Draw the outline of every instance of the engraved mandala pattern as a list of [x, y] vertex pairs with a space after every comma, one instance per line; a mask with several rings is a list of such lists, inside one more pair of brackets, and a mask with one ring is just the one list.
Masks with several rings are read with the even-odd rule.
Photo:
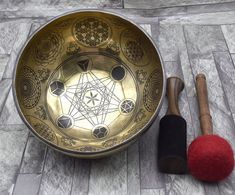
[[141, 108], [138, 112], [135, 119], [135, 122], [140, 122], [141, 121], [146, 117], [145, 110]]
[[38, 71], [38, 75], [40, 80], [43, 82], [47, 80], [50, 74], [50, 70], [48, 69], [43, 68], [39, 70]]
[[40, 105], [41, 106], [36, 107], [36, 111], [33, 113], [36, 115], [41, 119], [43, 120], [47, 119], [47, 114], [45, 109], [44, 106]]
[[107, 46], [106, 51], [114, 55], [118, 55], [120, 51], [120, 47], [118, 43], [113, 41], [111, 41]]
[[24, 66], [20, 73], [19, 78], [20, 86], [19, 90], [20, 96], [22, 99], [22, 103], [25, 108], [30, 109], [36, 106], [39, 101], [41, 94], [41, 88], [40, 81], [36, 74], [32, 69], [27, 66]]
[[72, 21], [71, 19], [67, 19], [62, 21], [56, 22], [55, 27], [58, 28], [67, 28], [71, 25]]
[[147, 111], [151, 112], [155, 110], [160, 100], [161, 95], [160, 91], [159, 86], [161, 86], [162, 79], [162, 75], [160, 73], [156, 68], [151, 74], [148, 79], [145, 85], [144, 90], [143, 98], [144, 102], [144, 105]]
[[35, 52], [35, 59], [38, 64], [41, 65], [45, 66], [55, 61], [59, 54], [62, 48], [63, 42], [63, 38], [60, 34], [53, 32], [52, 32], [45, 36], [36, 43]]
[[142, 59], [144, 54], [143, 50], [142, 50], [140, 42], [134, 41], [129, 41], [125, 44], [124, 51], [124, 52], [129, 61], [133, 63], [136, 63]]
[[69, 55], [73, 55], [78, 53], [81, 49], [77, 43], [75, 42], [70, 42], [67, 48], [66, 54]]
[[130, 29], [125, 29], [121, 34], [121, 40], [120, 42], [122, 51], [126, 59], [131, 63], [137, 66], [144, 66], [148, 64], [150, 60], [148, 48], [147, 50], [146, 45], [146, 41], [143, 37], [139, 36], [136, 35], [135, 31], [134, 31]]
[[138, 123], [135, 125], [125, 133], [122, 137], [122, 141], [124, 141], [128, 139], [132, 136], [136, 134], [136, 133], [140, 131], [140, 129], [142, 129], [149, 121], [147, 120], [141, 123]]
[[61, 139], [61, 143], [62, 142], [64, 146], [69, 146], [73, 147], [76, 143], [73, 139], [66, 137], [62, 137]]
[[147, 72], [143, 70], [137, 70], [136, 73], [136, 77], [139, 83], [142, 84], [144, 83], [147, 78]]
[[103, 21], [96, 18], [87, 18], [76, 22], [73, 28], [74, 35], [77, 40], [82, 44], [86, 46], [89, 46], [94, 47], [99, 45], [107, 41], [110, 35], [111, 31], [110, 27], [104, 22]]
[[77, 148], [78, 151], [83, 152], [95, 152], [100, 150], [100, 148], [89, 146], [83, 146], [85, 147], [81, 147]]
[[51, 142], [55, 142], [57, 141], [55, 133], [49, 128], [49, 126], [43, 123], [38, 123], [40, 122], [36, 123], [33, 126], [36, 132], [42, 137], [46, 139]]
[[107, 140], [102, 143], [103, 146], [107, 148], [113, 147], [114, 145], [118, 144], [118, 139], [117, 138], [114, 138]]

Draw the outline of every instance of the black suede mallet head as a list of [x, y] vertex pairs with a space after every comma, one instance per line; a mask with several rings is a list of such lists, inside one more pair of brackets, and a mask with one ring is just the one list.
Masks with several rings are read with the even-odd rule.
[[158, 141], [158, 166], [160, 171], [164, 173], [177, 174], [182, 174], [187, 172], [187, 144], [186, 131], [187, 125], [185, 119], [181, 117], [178, 105], [178, 99], [180, 92], [184, 89], [184, 85], [183, 81], [179, 78], [175, 77], [171, 77], [167, 79], [167, 86], [168, 108], [166, 114], [160, 121], [160, 125]]

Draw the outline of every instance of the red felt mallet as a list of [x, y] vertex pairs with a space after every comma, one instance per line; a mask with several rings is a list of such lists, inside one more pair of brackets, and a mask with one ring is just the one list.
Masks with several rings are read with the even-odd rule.
[[203, 135], [198, 137], [191, 143], [188, 149], [188, 167], [191, 174], [196, 178], [203, 181], [212, 182], [217, 182], [222, 180], [229, 176], [233, 169], [234, 165], [234, 158], [232, 149], [229, 143], [224, 139], [217, 135], [213, 135], [212, 121], [209, 109], [208, 99], [208, 95], [205, 75], [199, 73], [196, 77], [196, 87], [198, 98], [199, 109], [200, 117], [200, 124]]

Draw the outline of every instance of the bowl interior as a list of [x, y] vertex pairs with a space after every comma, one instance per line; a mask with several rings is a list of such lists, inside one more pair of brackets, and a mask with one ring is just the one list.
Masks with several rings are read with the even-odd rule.
[[42, 140], [64, 151], [85, 154], [106, 151], [131, 139], [141, 133], [155, 114], [159, 106], [163, 91], [163, 71], [159, 56], [153, 44], [143, 31], [130, 22], [116, 15], [94, 11], [74, 13], [60, 17], [47, 24], [31, 37], [21, 54], [15, 71], [15, 95], [22, 116], [33, 132]]

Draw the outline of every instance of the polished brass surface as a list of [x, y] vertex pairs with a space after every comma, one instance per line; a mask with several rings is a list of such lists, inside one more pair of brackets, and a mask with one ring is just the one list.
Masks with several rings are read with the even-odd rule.
[[101, 11], [90, 10], [71, 13], [54, 19], [35, 33], [27, 43], [22, 51], [15, 69], [14, 86], [15, 98], [20, 114], [33, 133], [46, 143], [58, 150], [71, 155], [81, 157], [98, 157], [113, 153], [128, 145], [150, 125], [159, 110], [164, 92], [165, 81], [164, 72], [157, 50], [150, 38], [137, 26], [128, 20], [114, 14]]

